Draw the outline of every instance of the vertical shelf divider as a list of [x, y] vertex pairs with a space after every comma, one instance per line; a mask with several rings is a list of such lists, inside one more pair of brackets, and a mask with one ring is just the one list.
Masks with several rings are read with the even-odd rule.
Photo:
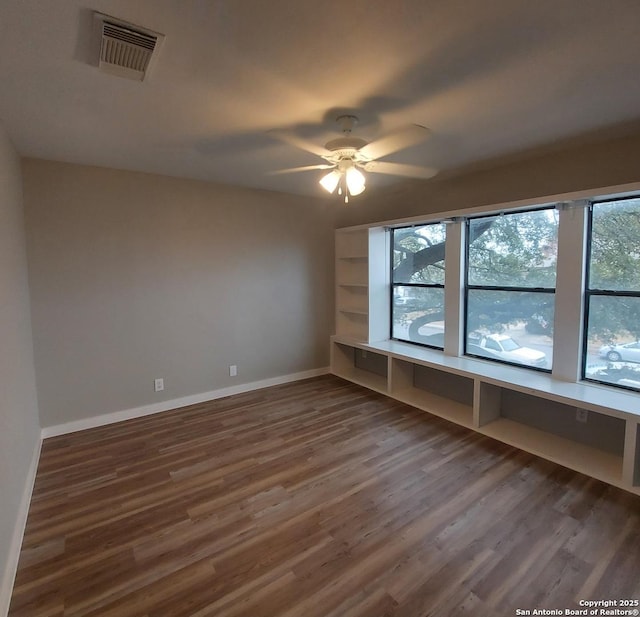
[[395, 395], [403, 391], [406, 391], [413, 387], [414, 366], [412, 363], [394, 358], [390, 358], [391, 362], [390, 368], [389, 391], [390, 395]]
[[623, 481], [631, 486], [640, 486], [640, 423], [631, 419], [626, 419], [623, 465]]
[[478, 379], [474, 379], [473, 425], [478, 428], [500, 418], [501, 395], [502, 389], [498, 386], [484, 382]]

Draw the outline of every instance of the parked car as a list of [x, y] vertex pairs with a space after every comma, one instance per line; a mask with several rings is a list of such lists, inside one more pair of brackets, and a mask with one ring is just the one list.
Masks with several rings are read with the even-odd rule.
[[496, 358], [505, 361], [540, 368], [546, 367], [547, 363], [546, 354], [541, 351], [519, 345], [513, 338], [503, 334], [478, 335], [477, 333], [471, 333], [468, 340], [467, 351], [479, 355], [491, 358]]
[[603, 346], [599, 351], [599, 356], [613, 362], [623, 361], [640, 363], [640, 341], [633, 342], [624, 344], [608, 345]]
[[637, 389], [640, 389], [640, 368], [633, 367], [620, 362], [610, 363], [608, 367], [600, 369], [589, 375], [589, 377], [603, 381]]
[[400, 309], [404, 312], [408, 312], [412, 311], [419, 310], [424, 307], [424, 303], [419, 299], [415, 298], [411, 296], [394, 296], [393, 303], [394, 301], [394, 306]]

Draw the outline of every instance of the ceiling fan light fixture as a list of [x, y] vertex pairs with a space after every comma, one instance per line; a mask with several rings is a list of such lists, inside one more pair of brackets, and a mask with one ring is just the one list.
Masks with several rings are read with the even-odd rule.
[[335, 169], [321, 178], [319, 182], [322, 187], [329, 193], [333, 193], [338, 185], [339, 181], [341, 177], [341, 173]]
[[400, 150], [419, 144], [429, 136], [430, 132], [426, 127], [414, 124], [399, 128], [372, 142], [352, 136], [352, 130], [359, 120], [356, 116], [342, 115], [336, 119], [342, 130], [342, 137], [330, 140], [324, 146], [320, 146], [299, 137], [291, 131], [275, 130], [270, 133], [279, 140], [320, 157], [325, 163], [280, 170], [271, 173], [275, 175], [317, 169], [332, 169], [319, 180], [320, 185], [330, 194], [337, 192], [348, 203], [349, 196], [355, 196], [363, 193], [366, 187], [366, 179], [361, 170], [368, 172], [424, 179], [430, 178], [438, 172], [434, 169], [416, 165], [387, 162], [377, 160]]
[[365, 176], [355, 167], [350, 167], [346, 172], [346, 181], [349, 193], [354, 196], [361, 194], [365, 189]]

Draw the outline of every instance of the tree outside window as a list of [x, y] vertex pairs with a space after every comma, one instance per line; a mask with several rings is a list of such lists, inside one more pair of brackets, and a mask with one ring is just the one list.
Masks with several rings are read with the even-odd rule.
[[505, 213], [497, 216], [476, 218], [468, 220], [467, 249], [465, 354], [550, 371], [552, 361], [558, 226], [558, 215], [555, 209], [547, 208], [533, 211]]
[[587, 284], [585, 296], [585, 341], [583, 375], [587, 379], [640, 391], [640, 198], [601, 201], [591, 205], [589, 224], [589, 245], [587, 269]]

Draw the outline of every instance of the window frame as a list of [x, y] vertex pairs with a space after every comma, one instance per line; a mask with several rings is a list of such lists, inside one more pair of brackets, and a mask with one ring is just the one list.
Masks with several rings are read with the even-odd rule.
[[593, 223], [593, 213], [594, 207], [600, 204], [627, 201], [640, 198], [640, 194], [619, 197], [595, 199], [588, 202], [586, 241], [586, 247], [584, 261], [584, 288], [582, 300], [583, 306], [581, 364], [580, 379], [585, 382], [603, 385], [639, 394], [640, 389], [622, 384], [596, 379], [587, 375], [586, 371], [587, 365], [589, 320], [592, 297], [634, 297], [640, 299], [640, 291], [594, 289], [590, 287]]

